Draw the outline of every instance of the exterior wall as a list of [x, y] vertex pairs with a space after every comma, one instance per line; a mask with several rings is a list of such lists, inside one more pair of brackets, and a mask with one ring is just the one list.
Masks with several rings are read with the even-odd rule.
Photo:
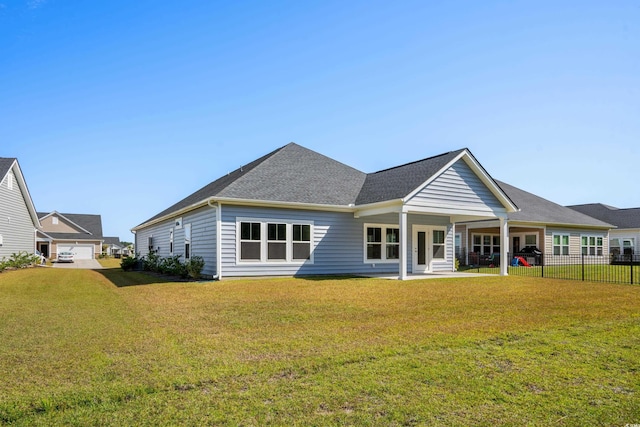
[[[41, 220], [41, 227], [44, 232], [71, 233], [75, 233], [80, 231], [80, 230], [70, 225], [62, 218], [57, 215], [53, 215], [45, 218]], [[53, 224], [53, 218], [54, 216], [58, 218], [58, 224]]]
[[482, 210], [504, 209], [501, 203], [463, 160], [459, 160], [405, 203], [409, 206], [417, 206], [426, 207], [431, 206], [461, 209]]
[[559, 261], [566, 262], [562, 256], [553, 256], [553, 235], [558, 234], [565, 235], [569, 235], [569, 256], [574, 260], [578, 261], [582, 253], [581, 237], [585, 235], [590, 236], [603, 237], [603, 256], [589, 256], [589, 258], [604, 261], [609, 260], [609, 232], [596, 230], [578, 229], [547, 227], [545, 231], [545, 258], [547, 263], [553, 262], [557, 258]]
[[[21, 187], [11, 170], [0, 184], [0, 235], [2, 235], [2, 246], [0, 246], [0, 260], [5, 257], [10, 257], [12, 253], [16, 253], [21, 251], [25, 251], [31, 254], [35, 253], [35, 226], [31, 217]], [[13, 177], [13, 186], [10, 190], [8, 186], [9, 174]]]
[[[148, 241], [149, 237], [152, 237], [153, 246], [158, 255], [162, 257], [169, 257], [173, 255], [181, 255], [181, 261], [185, 261], [185, 225], [191, 224], [191, 233], [190, 252], [192, 256], [201, 256], [206, 261], [202, 274], [213, 276], [217, 274], [216, 263], [216, 208], [206, 206], [180, 216], [175, 217], [155, 225], [137, 231], [135, 238], [136, 253], [143, 257], [149, 254]], [[173, 253], [170, 253], [170, 232], [173, 227]], [[177, 218], [182, 218], [182, 225], [177, 228], [176, 223]]]
[[[288, 276], [297, 275], [347, 274], [399, 273], [399, 266], [397, 262], [365, 262], [365, 251], [364, 230], [365, 224], [383, 224], [396, 225], [400, 222], [398, 213], [356, 218], [350, 213], [277, 209], [222, 205], [222, 266], [223, 278], [233, 276], [278, 275]], [[239, 261], [236, 229], [239, 218], [251, 219], [267, 221], [272, 220], [312, 222], [313, 261], [291, 263], [281, 262], [264, 263]], [[447, 217], [409, 215], [407, 231], [409, 235], [407, 242], [407, 272], [412, 270], [412, 244], [411, 240], [412, 226], [416, 224], [445, 226], [447, 230], [446, 239], [446, 260], [434, 264], [433, 271], [453, 271], [453, 229]]]

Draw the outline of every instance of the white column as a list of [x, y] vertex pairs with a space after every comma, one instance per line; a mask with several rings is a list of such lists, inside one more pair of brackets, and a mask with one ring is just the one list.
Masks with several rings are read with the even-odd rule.
[[399, 257], [399, 280], [405, 280], [407, 277], [407, 241], [408, 243], [407, 234], [407, 212], [399, 212], [399, 230], [400, 234]]
[[508, 223], [506, 219], [502, 217], [499, 219], [500, 221], [500, 276], [508, 276], [508, 263], [509, 241], [509, 234]]

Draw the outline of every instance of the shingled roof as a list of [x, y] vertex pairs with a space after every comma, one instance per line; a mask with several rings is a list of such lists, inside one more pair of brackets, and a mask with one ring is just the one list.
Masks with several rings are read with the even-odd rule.
[[621, 209], [603, 204], [599, 203], [595, 203], [591, 204], [587, 204], [567, 206], [571, 209], [614, 225], [619, 228], [627, 229], [632, 228], [640, 228], [640, 208], [633, 208]]
[[507, 218], [511, 221], [518, 221], [548, 224], [586, 226], [607, 228], [611, 228], [611, 224], [605, 222], [574, 210], [560, 205], [528, 192], [500, 181], [495, 181], [509, 197], [520, 209], [520, 211], [509, 213]]
[[207, 185], [149, 219], [138, 226], [163, 218], [173, 213], [199, 205], [210, 198], [220, 198], [333, 206], [354, 206], [404, 198], [410, 194], [467, 149], [462, 149], [372, 173], [367, 174], [316, 152], [293, 143], [289, 143]]
[[403, 198], [411, 193], [428, 179], [438, 172], [458, 155], [464, 151], [464, 148], [459, 150], [450, 152], [399, 166], [368, 174], [355, 202], [358, 205]]
[[294, 143], [290, 143], [214, 181], [144, 222], [149, 222], [203, 201], [211, 197], [237, 198], [250, 200], [335, 205], [348, 205], [354, 202], [366, 177], [366, 174], [344, 164]]
[[3, 180], [16, 160], [16, 158], [8, 158], [0, 157], [0, 181]]

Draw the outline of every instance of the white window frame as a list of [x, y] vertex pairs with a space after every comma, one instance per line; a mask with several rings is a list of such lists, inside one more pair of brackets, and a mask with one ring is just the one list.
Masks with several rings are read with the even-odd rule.
[[[484, 233], [472, 233], [471, 242], [473, 243], [470, 245], [472, 253], [478, 253], [482, 255], [490, 255], [493, 253], [500, 253], [500, 234]], [[476, 246], [475, 241], [476, 236], [480, 238], [480, 242], [479, 246], [481, 251], [474, 251]], [[491, 247], [489, 253], [484, 252], [485, 246]], [[485, 238], [490, 238], [489, 245], [485, 244]], [[496, 243], [497, 238], [497, 245]]]
[[170, 228], [169, 233], [169, 252], [170, 256], [173, 256], [174, 248], [174, 229], [172, 228]]
[[[604, 255], [604, 237], [600, 235], [587, 234], [583, 234], [580, 239], [581, 245], [581, 255], [587, 256], [600, 257]], [[587, 239], [587, 245], [584, 246], [583, 239]], [[600, 244], [597, 244], [599, 240]], [[586, 253], [584, 252], [586, 248]]]
[[181, 229], [183, 225], [183, 218], [181, 217], [179, 217], [174, 220], [175, 229]]
[[[536, 233], [534, 234], [525, 234], [524, 237], [524, 247], [531, 246], [535, 246], [537, 249], [538, 245], [538, 234]], [[527, 243], [527, 238], [529, 237], [533, 237], [534, 239], [534, 243], [532, 244]]]
[[[294, 265], [313, 264], [315, 247], [314, 236], [314, 222], [306, 220], [285, 219], [277, 218], [264, 218], [236, 217], [236, 263], [244, 265]], [[241, 223], [260, 223], [260, 259], [245, 260], [241, 259], [241, 244], [243, 241], [241, 238]], [[269, 242], [268, 235], [268, 224], [285, 224], [286, 230], [286, 240], [272, 241], [270, 242], [285, 242], [286, 246], [286, 256], [284, 260], [280, 259], [268, 260], [268, 246]], [[293, 225], [305, 225], [310, 227], [309, 253], [309, 259], [293, 259]], [[301, 243], [304, 241], [295, 241], [295, 243]], [[252, 240], [253, 243], [259, 240]]]
[[[193, 250], [191, 242], [192, 241], [192, 237], [191, 233], [192, 229], [191, 224], [184, 224], [184, 259], [187, 260], [191, 258]], [[188, 250], [187, 248], [188, 245]]]
[[[399, 263], [399, 258], [387, 258], [387, 246], [398, 246], [398, 256], [400, 249], [400, 228], [398, 224], [365, 223], [363, 226], [363, 260], [365, 264], [388, 263]], [[367, 246], [372, 243], [377, 244], [377, 242], [367, 242], [367, 228], [381, 228], [381, 242], [379, 243], [381, 247], [381, 259], [369, 259], [368, 257]], [[398, 229], [398, 242], [386, 242], [387, 233], [387, 229]]]
[[[571, 238], [570, 234], [566, 233], [553, 233], [552, 236], [552, 254], [555, 256], [569, 256], [570, 254], [570, 242]], [[558, 245], [555, 244], [555, 237], [558, 236], [560, 240], [560, 244]], [[563, 237], [567, 237], [567, 243], [565, 246], [563, 243]], [[558, 254], [555, 253], [555, 249], [556, 247], [560, 248], [559, 252], [561, 252]], [[566, 247], [567, 248], [567, 252], [568, 253], [564, 254], [562, 248]]]

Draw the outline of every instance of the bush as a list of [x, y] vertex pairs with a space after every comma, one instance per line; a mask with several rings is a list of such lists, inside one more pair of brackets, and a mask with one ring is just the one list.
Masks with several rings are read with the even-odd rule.
[[162, 258], [159, 262], [159, 272], [163, 274], [185, 277], [187, 276], [187, 270], [184, 264], [180, 260], [181, 255], [178, 255], [166, 258]]
[[121, 264], [120, 263], [121, 267], [124, 271], [129, 271], [135, 269], [140, 261], [138, 257], [134, 257], [126, 257], [122, 259]]
[[188, 276], [194, 279], [200, 279], [202, 270], [203, 270], [205, 262], [203, 257], [197, 256], [192, 256], [191, 258], [185, 265]]
[[41, 263], [41, 259], [39, 255], [34, 254], [30, 254], [26, 251], [22, 251], [17, 253], [13, 253], [8, 260], [4, 257], [0, 263], [0, 273], [8, 268], [24, 268], [37, 265]]
[[160, 272], [160, 264], [161, 258], [158, 254], [154, 252], [150, 252], [147, 256], [142, 258], [143, 264], [143, 269], [146, 271], [156, 272]]

